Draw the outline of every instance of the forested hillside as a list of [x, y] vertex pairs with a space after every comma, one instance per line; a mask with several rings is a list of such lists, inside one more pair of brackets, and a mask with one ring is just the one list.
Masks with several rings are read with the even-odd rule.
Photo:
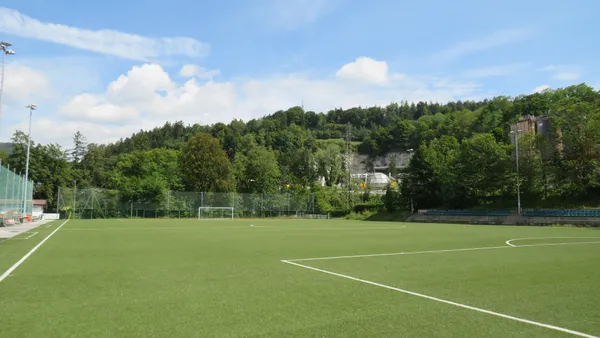
[[[315, 193], [330, 194], [347, 178], [343, 156], [345, 149], [343, 140], [349, 129], [354, 151], [374, 156], [393, 151], [415, 150], [410, 165], [397, 173], [403, 182], [397, 191], [391, 188], [386, 199], [389, 208], [405, 208], [411, 199], [418, 208], [451, 207], [513, 207], [517, 180], [514, 151], [510, 141], [509, 125], [525, 115], [549, 115], [556, 139], [549, 141], [537, 135], [525, 135], [520, 140], [520, 182], [526, 207], [579, 205], [600, 200], [600, 93], [584, 84], [561, 89], [516, 97], [498, 97], [478, 102], [420, 103], [393, 103], [385, 107], [356, 108], [318, 113], [295, 107], [245, 122], [237, 120], [210, 126], [191, 125], [175, 122], [147, 131], [142, 131], [112, 144], [87, 144], [84, 135], [76, 133], [72, 149], [64, 149], [54, 144], [45, 145], [33, 143], [30, 172], [33, 180], [42, 184], [35, 188], [35, 198], [48, 198], [50, 205], [55, 204], [58, 186], [72, 186], [76, 179], [78, 187], [95, 187], [115, 190], [129, 200], [151, 201], [166, 190], [187, 191], [289, 192], [310, 190]], [[26, 135], [18, 130], [13, 137], [15, 146], [7, 161], [17, 172], [24, 171]], [[318, 177], [324, 177], [328, 187], [320, 188], [315, 183]]]

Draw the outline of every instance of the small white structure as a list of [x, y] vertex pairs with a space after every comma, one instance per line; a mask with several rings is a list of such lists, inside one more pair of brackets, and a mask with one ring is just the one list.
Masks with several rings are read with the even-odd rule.
[[32, 200], [33, 209], [32, 210], [32, 216], [35, 217], [40, 217], [43, 215], [45, 206], [47, 205], [47, 201], [45, 200]]
[[383, 173], [377, 172], [373, 172], [375, 173], [370, 173], [352, 174], [352, 178], [359, 179], [364, 181], [368, 187], [372, 188], [381, 189], [385, 189], [393, 180], [391, 177]]

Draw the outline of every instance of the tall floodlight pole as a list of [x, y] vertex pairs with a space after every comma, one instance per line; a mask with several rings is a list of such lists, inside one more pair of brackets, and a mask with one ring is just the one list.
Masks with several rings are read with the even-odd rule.
[[37, 110], [37, 105], [31, 104], [25, 107], [29, 109], [29, 122], [28, 139], [26, 159], [26, 164], [24, 181], [23, 200], [23, 217], [26, 212], [26, 207], [27, 195], [26, 191], [29, 172], [30, 151], [31, 141], [31, 134], [32, 116], [33, 110]]
[[11, 50], [7, 48], [13, 45], [8, 42], [4, 41], [0, 41], [0, 52], [2, 52], [2, 67], [0, 78], [0, 119], [2, 115], [2, 96], [4, 84], [5, 63], [5, 59], [6, 55], [13, 55], [16, 53], [12, 50]]
[[72, 217], [75, 218], [76, 206], [77, 197], [76, 199], [77, 188], [77, 180], [74, 180], [74, 187], [73, 200]]
[[521, 206], [520, 187], [519, 166], [519, 145], [518, 140], [519, 136], [517, 135], [522, 131], [520, 130], [515, 130], [517, 131], [512, 131], [509, 133], [514, 134], [515, 138], [515, 152], [516, 164], [517, 192], [517, 198], [518, 214], [521, 215]]

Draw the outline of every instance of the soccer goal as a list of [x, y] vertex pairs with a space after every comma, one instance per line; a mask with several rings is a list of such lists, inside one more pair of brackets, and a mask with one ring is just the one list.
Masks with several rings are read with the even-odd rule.
[[234, 217], [234, 207], [198, 207], [198, 218], [201, 219], [224, 219], [222, 218], [233, 219]]

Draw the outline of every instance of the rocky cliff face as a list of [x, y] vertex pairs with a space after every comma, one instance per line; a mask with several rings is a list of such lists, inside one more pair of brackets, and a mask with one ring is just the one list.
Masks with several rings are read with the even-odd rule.
[[407, 166], [413, 153], [411, 152], [391, 152], [382, 156], [372, 157], [362, 154], [350, 154], [350, 168], [352, 173], [366, 173], [376, 171], [386, 173], [392, 162], [396, 162], [396, 168], [402, 168]]

